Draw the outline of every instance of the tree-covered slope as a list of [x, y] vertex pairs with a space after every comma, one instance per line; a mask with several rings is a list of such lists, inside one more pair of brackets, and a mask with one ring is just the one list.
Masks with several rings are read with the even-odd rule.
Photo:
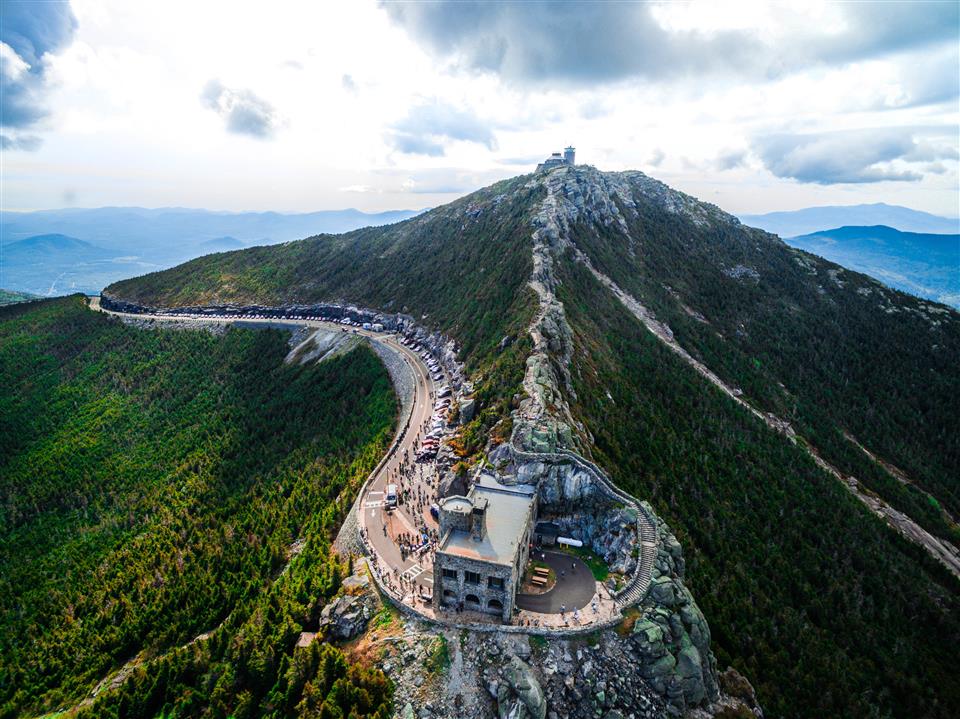
[[527, 187], [527, 176], [494, 185], [455, 202], [396, 225], [368, 228], [341, 235], [323, 235], [277, 246], [262, 247], [203, 257], [169, 270], [115, 283], [103, 292], [142, 305], [167, 307], [216, 303], [249, 303], [278, 304], [314, 301], [344, 301], [394, 312], [410, 312], [423, 324], [441, 329], [460, 340], [467, 357], [489, 354], [501, 338], [524, 328], [534, 305], [526, 285], [531, 269], [529, 221], [542, 190], [539, 186]]
[[768, 717], [951, 717], [960, 704], [952, 657], [960, 636], [960, 585], [943, 567], [869, 514], [841, 484], [818, 469], [802, 449], [789, 443], [709, 384], [643, 327], [580, 265], [570, 260], [561, 267], [561, 297], [575, 335], [576, 350], [571, 368], [578, 402], [572, 408], [593, 435], [595, 459], [610, 471], [618, 484], [636, 496], [649, 498], [658, 514], [671, 523], [684, 546], [688, 583], [711, 626], [713, 648], [721, 667], [731, 665], [750, 678]]
[[[694, 203], [689, 211], [664, 209], [665, 186], [639, 173], [624, 173], [620, 178], [625, 195], [615, 194], [625, 226], [578, 220], [569, 235], [595, 266], [667, 324], [681, 345], [760, 408], [786, 420], [844, 473], [851, 474], [934, 533], [957, 542], [960, 534], [953, 518], [960, 517], [960, 423], [955, 406], [960, 389], [956, 360], [960, 355], [960, 314], [948, 308], [894, 291], [869, 278], [789, 247], [773, 235], [744, 226], [715, 207]], [[875, 455], [903, 471], [906, 483], [884, 470], [855, 445], [854, 439]], [[558, 192], [575, 195], [591, 182], [589, 175], [566, 178]]]
[[[212, 715], [269, 716], [317, 713], [338, 681], [334, 704], [353, 691], [345, 706], [362, 706], [368, 716], [390, 701], [384, 676], [347, 666], [338, 651], [326, 647], [294, 652], [299, 629], [312, 626], [327, 598], [337, 591], [344, 568], [329, 554], [329, 542], [358, 487], [387, 447], [397, 409], [386, 371], [373, 352], [364, 347], [317, 367], [285, 366], [286, 335], [277, 331], [228, 330], [222, 337], [199, 331], [142, 330], [89, 310], [77, 296], [0, 308], [0, 716], [27, 716], [76, 704], [110, 671], [160, 656], [122, 689], [84, 710], [92, 716]], [[280, 577], [297, 539], [304, 550]], [[310, 711], [295, 708], [310, 694]], [[211, 636], [176, 651], [206, 631]]]
[[[503, 335], [518, 336], [541, 308], [525, 284], [533, 277], [557, 296], [541, 346], [554, 367], [583, 447], [623, 486], [654, 505], [688, 545], [691, 584], [715, 635], [717, 655], [754, 679], [770, 716], [952, 716], [960, 707], [949, 653], [958, 640], [958, 581], [924, 551], [886, 526], [803, 450], [813, 446], [825, 460], [940, 537], [956, 542], [960, 500], [960, 427], [954, 405], [960, 393], [960, 315], [946, 307], [903, 295], [861, 275], [794, 249], [640, 173], [603, 173], [580, 165], [508, 181], [394, 227], [214, 257], [108, 288], [119, 299], [156, 306], [232, 301], [275, 303], [340, 299], [381, 309], [405, 309], [461, 341], [471, 370], [499, 389], [481, 396], [480, 409], [488, 428], [503, 418], [499, 432], [465, 434], [467, 454], [503, 439], [522, 396], [509, 395], [531, 343], [498, 344]], [[799, 437], [795, 445], [710, 384], [669, 342], [686, 351], [759, 411], [787, 421]], [[643, 318], [662, 323], [665, 339], [657, 339], [644, 325]], [[403, 248], [403, 263], [384, 259], [396, 247]]]

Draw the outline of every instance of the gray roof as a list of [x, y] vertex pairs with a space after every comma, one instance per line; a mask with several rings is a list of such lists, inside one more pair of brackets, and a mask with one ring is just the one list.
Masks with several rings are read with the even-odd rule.
[[512, 565], [517, 555], [517, 551], [525, 535], [536, 488], [529, 485], [503, 485], [489, 475], [482, 475], [467, 495], [472, 500], [484, 499], [488, 502], [485, 514], [485, 532], [481, 541], [472, 540], [469, 531], [450, 530], [439, 551], [456, 556], [475, 559], [503, 565]]

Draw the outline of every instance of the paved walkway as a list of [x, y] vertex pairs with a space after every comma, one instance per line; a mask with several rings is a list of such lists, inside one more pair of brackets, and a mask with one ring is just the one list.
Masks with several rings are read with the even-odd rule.
[[544, 556], [543, 561], [556, 573], [557, 581], [553, 588], [542, 594], [517, 594], [516, 605], [520, 609], [538, 613], [559, 613], [562, 606], [568, 613], [589, 605], [596, 593], [595, 579], [589, 567], [577, 557], [559, 552], [534, 550], [530, 553], [532, 559], [539, 560], [542, 552]]

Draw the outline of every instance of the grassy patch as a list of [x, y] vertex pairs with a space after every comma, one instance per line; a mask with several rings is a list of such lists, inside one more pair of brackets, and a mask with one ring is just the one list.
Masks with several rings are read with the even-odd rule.
[[589, 547], [574, 547], [564, 546], [560, 550], [578, 557], [589, 567], [594, 576], [596, 581], [603, 582], [609, 577], [610, 573], [609, 568], [604, 560], [595, 554]]
[[531, 648], [534, 652], [541, 652], [547, 649], [548, 641], [545, 636], [538, 635], [530, 635], [529, 640]]
[[426, 661], [426, 666], [428, 673], [433, 674], [445, 673], [449, 669], [450, 663], [450, 656], [448, 642], [445, 636], [439, 635], [433, 642], [430, 653]]
[[386, 629], [390, 627], [399, 619], [400, 615], [399, 611], [393, 605], [388, 602], [384, 602], [382, 607], [372, 619], [371, 624], [373, 629]]
[[624, 613], [624, 619], [616, 628], [617, 633], [622, 637], [626, 637], [630, 636], [637, 621], [642, 615], [641, 611], [634, 606], [631, 606], [626, 609]]

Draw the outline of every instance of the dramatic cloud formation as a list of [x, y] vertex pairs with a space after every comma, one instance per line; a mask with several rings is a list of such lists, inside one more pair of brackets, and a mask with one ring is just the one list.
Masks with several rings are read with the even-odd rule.
[[778, 177], [819, 184], [868, 183], [887, 181], [919, 181], [924, 176], [914, 166], [903, 167], [906, 163], [931, 162], [943, 159], [957, 159], [957, 150], [953, 147], [938, 145], [926, 139], [917, 139], [917, 133], [908, 128], [891, 128], [794, 135], [782, 134], [761, 137], [756, 140], [754, 148], [768, 170]]
[[382, 3], [391, 18], [434, 54], [451, 59], [467, 70], [494, 72], [509, 81], [525, 84], [547, 82], [578, 85], [635, 78], [658, 80], [693, 74], [727, 74], [754, 79], [778, 76], [820, 63], [844, 63], [937, 43], [955, 41], [960, 5], [954, 2], [916, 2], [845, 3], [833, 6], [835, 28], [823, 28], [817, 21], [778, 4], [777, 9], [789, 31], [772, 38], [754, 28], [715, 29], [706, 33], [688, 18], [670, 16], [677, 8], [650, 3], [528, 2], [507, 3], [438, 1], [426, 3]]
[[4, 208], [33, 209], [63, 206], [67, 190], [80, 191], [82, 205], [185, 205], [238, 210], [263, 209], [307, 211], [350, 203], [367, 212], [438, 205], [499, 179], [530, 171], [551, 152], [575, 144], [579, 160], [607, 171], [641, 169], [676, 188], [743, 215], [818, 205], [888, 202], [955, 217], [960, 211], [960, 33], [959, 2], [706, 0], [618, 2], [360, 0], [336, 3], [290, 0], [272, 5], [267, 26], [260, 5], [229, 0], [176, 0], [171, 4], [106, 0], [71, 0], [71, 4], [29, 0], [4, 0], [0, 58], [4, 98], [0, 143], [4, 156]]
[[648, 77], [670, 76], [705, 67], [745, 66], [752, 52], [759, 48], [755, 41], [738, 32], [723, 32], [688, 43], [693, 33], [668, 34], [651, 14], [649, 4], [540, 2], [530, 3], [432, 2], [428, 3], [384, 3], [385, 10], [418, 41], [440, 56], [454, 56], [466, 69], [495, 72], [508, 80], [524, 82], [554, 81], [578, 84], [619, 79], [633, 75]]
[[4, 99], [0, 106], [0, 126], [4, 131], [2, 138], [3, 149], [38, 149], [40, 142], [35, 136], [17, 137], [16, 131], [30, 127], [49, 113], [44, 103], [46, 93], [45, 77], [46, 73], [45, 55], [64, 49], [70, 43], [77, 28], [77, 22], [67, 2], [31, 2], [27, 0], [4, 0], [0, 25], [0, 93]]
[[394, 148], [403, 153], [442, 157], [445, 153], [445, 142], [463, 141], [481, 144], [491, 150], [497, 149], [496, 139], [491, 129], [472, 114], [445, 103], [435, 102], [418, 105], [412, 108], [405, 117], [393, 125], [389, 139]]
[[734, 169], [745, 164], [747, 154], [746, 150], [726, 150], [719, 155], [716, 161], [716, 168], [722, 171]]
[[217, 80], [211, 80], [206, 86], [201, 96], [204, 105], [217, 112], [224, 118], [228, 131], [239, 134], [243, 134], [262, 139], [272, 136], [279, 123], [278, 115], [272, 105], [248, 90], [228, 88]]

